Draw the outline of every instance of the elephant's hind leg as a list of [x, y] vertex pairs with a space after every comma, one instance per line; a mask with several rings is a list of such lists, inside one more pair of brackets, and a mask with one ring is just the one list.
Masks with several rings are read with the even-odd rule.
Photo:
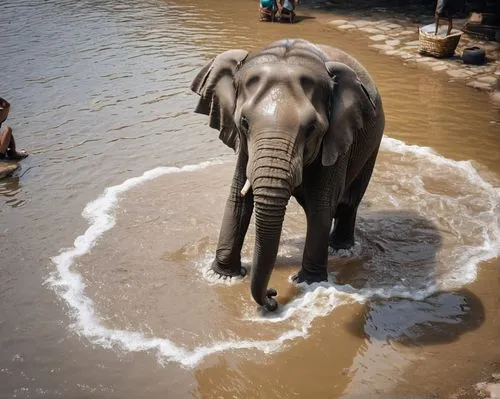
[[328, 244], [329, 233], [332, 220], [329, 207], [312, 207], [306, 212], [307, 224], [307, 230], [303, 256], [302, 267], [300, 271], [292, 277], [292, 281], [296, 283], [306, 282], [308, 284], [327, 280]]
[[341, 200], [338, 204], [334, 216], [335, 220], [333, 232], [330, 236], [329, 245], [333, 250], [348, 249], [354, 247], [354, 235], [357, 210], [366, 190], [373, 171], [378, 151], [378, 148], [371, 156], [359, 174], [345, 191], [342, 196]]
[[334, 230], [330, 236], [329, 245], [333, 250], [348, 249], [352, 248], [354, 245], [354, 231], [357, 212], [357, 206], [342, 202], [337, 207], [335, 217]]

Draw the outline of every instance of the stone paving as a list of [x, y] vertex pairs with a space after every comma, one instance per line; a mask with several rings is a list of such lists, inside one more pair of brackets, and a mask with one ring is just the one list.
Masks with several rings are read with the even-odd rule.
[[[397, 23], [387, 19], [379, 19], [372, 16], [368, 19], [360, 19], [348, 18], [331, 20], [329, 23], [339, 30], [346, 31], [357, 31], [368, 36], [373, 43], [369, 46], [379, 52], [387, 55], [401, 58], [406, 62], [417, 62], [427, 66], [434, 71], [448, 74], [450, 81], [464, 81], [466, 85], [481, 90], [494, 91], [497, 84], [497, 79], [500, 79], [500, 43], [482, 41], [463, 33], [453, 58], [442, 59], [421, 55], [418, 53], [419, 39], [418, 26], [407, 21]], [[461, 59], [461, 54], [464, 48], [474, 45], [482, 47], [486, 50], [487, 63], [481, 66], [469, 65], [464, 64]], [[461, 29], [466, 20], [454, 20], [454, 28]], [[434, 22], [428, 19], [427, 23]]]

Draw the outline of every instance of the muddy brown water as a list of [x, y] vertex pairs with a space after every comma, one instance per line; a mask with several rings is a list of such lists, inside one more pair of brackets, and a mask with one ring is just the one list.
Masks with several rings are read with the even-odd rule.
[[[326, 397], [444, 397], [469, 388], [499, 366], [499, 239], [500, 131], [486, 94], [470, 90], [424, 68], [372, 52], [366, 39], [336, 31], [323, 22], [333, 16], [301, 9], [302, 20], [294, 25], [258, 23], [255, 2], [203, 1], [14, 1], [1, 5], [0, 26], [5, 27], [0, 47], [1, 95], [13, 103], [9, 120], [20, 145], [31, 151], [17, 176], [0, 182], [0, 397], [221, 398]], [[387, 117], [386, 136], [373, 179], [360, 211], [356, 251], [346, 258], [330, 257], [331, 282], [320, 287], [294, 288], [287, 279], [299, 266], [304, 239], [303, 214], [295, 202], [290, 202], [277, 265], [271, 283], [278, 289], [281, 308], [276, 316], [261, 315], [250, 298], [248, 279], [229, 285], [212, 279], [206, 271], [216, 246], [219, 224], [232, 173], [233, 157], [206, 125], [206, 118], [192, 112], [197, 99], [187, 88], [196, 71], [214, 55], [229, 48], [255, 49], [284, 37], [299, 37], [344, 48], [366, 65], [381, 89]], [[252, 255], [252, 227], [243, 250], [247, 264]]]

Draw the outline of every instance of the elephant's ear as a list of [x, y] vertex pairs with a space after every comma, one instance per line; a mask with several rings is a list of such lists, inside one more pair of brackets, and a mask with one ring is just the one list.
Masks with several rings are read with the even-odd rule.
[[201, 97], [195, 110], [195, 112], [211, 116], [209, 126], [220, 131], [219, 138], [227, 145], [236, 151], [238, 146], [239, 137], [233, 116], [236, 100], [236, 86], [234, 80], [235, 73], [241, 64], [248, 56], [248, 52], [244, 50], [229, 50], [217, 56], [204, 66], [194, 79], [191, 85], [191, 90], [197, 93]]
[[333, 81], [332, 92], [330, 103], [330, 121], [328, 130], [325, 135], [323, 140], [322, 163], [325, 166], [331, 166], [337, 161], [338, 157], [346, 153], [349, 149], [359, 131], [360, 134], [367, 123], [370, 123], [376, 115], [376, 110], [374, 102], [354, 70], [345, 64], [338, 62], [326, 62], [326, 67]]

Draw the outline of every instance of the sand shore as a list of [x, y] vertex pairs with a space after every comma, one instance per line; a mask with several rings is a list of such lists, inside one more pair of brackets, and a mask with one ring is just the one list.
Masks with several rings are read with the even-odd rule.
[[[335, 0], [318, 0], [312, 4], [304, 5], [323, 12], [323, 21], [338, 30], [365, 36], [371, 40], [370, 48], [384, 55], [400, 58], [404, 63], [416, 63], [436, 73], [447, 74], [450, 82], [458, 81], [477, 90], [491, 92], [490, 98], [494, 107], [500, 110], [500, 79], [500, 43], [492, 41], [485, 41], [463, 32], [453, 57], [440, 59], [419, 54], [419, 27], [432, 24], [434, 20], [432, 7], [419, 4], [413, 4], [403, 8], [399, 7], [384, 6], [384, 2], [360, 2], [356, 0], [347, 5]], [[463, 63], [461, 56], [464, 49], [478, 45], [485, 50], [487, 61], [485, 65], [468, 65]], [[466, 18], [454, 19], [454, 29], [462, 30], [467, 20]]]

